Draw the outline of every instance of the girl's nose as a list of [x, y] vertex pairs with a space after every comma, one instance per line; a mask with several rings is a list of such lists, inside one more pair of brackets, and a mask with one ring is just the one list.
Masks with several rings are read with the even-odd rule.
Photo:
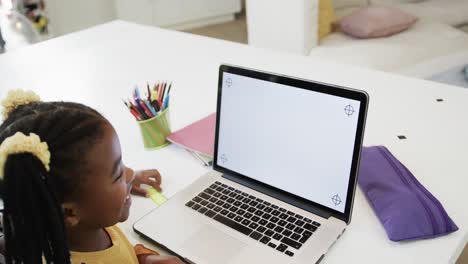
[[131, 185], [135, 178], [135, 173], [131, 168], [125, 167], [126, 173], [126, 178], [127, 184]]

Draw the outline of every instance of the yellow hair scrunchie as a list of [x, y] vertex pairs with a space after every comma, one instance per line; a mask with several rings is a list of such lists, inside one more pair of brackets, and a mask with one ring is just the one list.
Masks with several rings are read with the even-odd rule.
[[34, 102], [41, 102], [40, 98], [37, 94], [32, 91], [27, 91], [20, 89], [16, 89], [18, 90], [12, 90], [8, 92], [7, 96], [2, 102], [3, 109], [2, 113], [3, 117], [3, 120], [6, 120], [9, 114], [19, 106], [28, 104]]
[[4, 170], [5, 164], [7, 159], [10, 154], [30, 153], [38, 158], [43, 164], [46, 170], [46, 171], [50, 171], [50, 167], [49, 167], [51, 155], [46, 142], [41, 142], [39, 136], [31, 132], [28, 136], [20, 132], [18, 132], [13, 135], [7, 138], [1, 143], [0, 148], [0, 179], [4, 179]]

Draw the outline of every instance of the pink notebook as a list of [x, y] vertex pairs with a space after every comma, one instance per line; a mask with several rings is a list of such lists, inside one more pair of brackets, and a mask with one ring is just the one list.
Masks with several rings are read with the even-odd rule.
[[189, 125], [179, 130], [174, 132], [167, 137], [167, 140], [177, 145], [179, 145], [189, 150], [198, 152], [209, 157], [213, 157], [214, 153], [215, 128], [216, 122], [216, 112], [208, 116]]

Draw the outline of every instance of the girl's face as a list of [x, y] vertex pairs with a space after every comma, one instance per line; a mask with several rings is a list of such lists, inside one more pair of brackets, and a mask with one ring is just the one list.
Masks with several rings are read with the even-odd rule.
[[88, 152], [83, 154], [88, 155], [87, 161], [89, 165], [87, 175], [83, 177], [84, 181], [80, 187], [82, 193], [78, 194], [77, 209], [77, 215], [79, 219], [79, 225], [94, 228], [108, 227], [124, 221], [128, 218], [131, 201], [130, 191], [134, 177], [134, 171], [123, 164], [121, 154], [120, 143], [115, 131], [109, 123], [104, 128], [103, 138]]

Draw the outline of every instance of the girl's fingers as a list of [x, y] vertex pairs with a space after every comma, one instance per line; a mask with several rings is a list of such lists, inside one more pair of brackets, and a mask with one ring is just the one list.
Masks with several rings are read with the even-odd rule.
[[139, 186], [134, 185], [133, 187], [132, 185], [132, 189], [131, 191], [132, 193], [137, 195], [144, 196], [146, 197], [147, 195], [147, 191]]
[[161, 184], [161, 176], [158, 170], [154, 169], [150, 169], [152, 170], [144, 170], [137, 172], [137, 176], [135, 180], [133, 185], [132, 192], [133, 193], [144, 196], [147, 196], [147, 190], [144, 189], [140, 187], [141, 184], [145, 184], [150, 186], [154, 188], [158, 191], [161, 192], [162, 190], [160, 186]]
[[152, 178], [160, 185], [162, 182], [162, 178], [158, 170], [154, 169], [150, 170], [146, 170], [145, 172], [145, 175], [147, 175]]
[[158, 179], [153, 176], [149, 176], [148, 180], [146, 184], [147, 184], [155, 188], [156, 190], [161, 191], [160, 182], [159, 182], [156, 180]]
[[156, 189], [156, 190], [161, 191], [161, 186], [160, 188], [161, 182], [161, 177], [158, 171], [156, 170], [148, 170], [143, 172], [142, 183], [149, 185]]

